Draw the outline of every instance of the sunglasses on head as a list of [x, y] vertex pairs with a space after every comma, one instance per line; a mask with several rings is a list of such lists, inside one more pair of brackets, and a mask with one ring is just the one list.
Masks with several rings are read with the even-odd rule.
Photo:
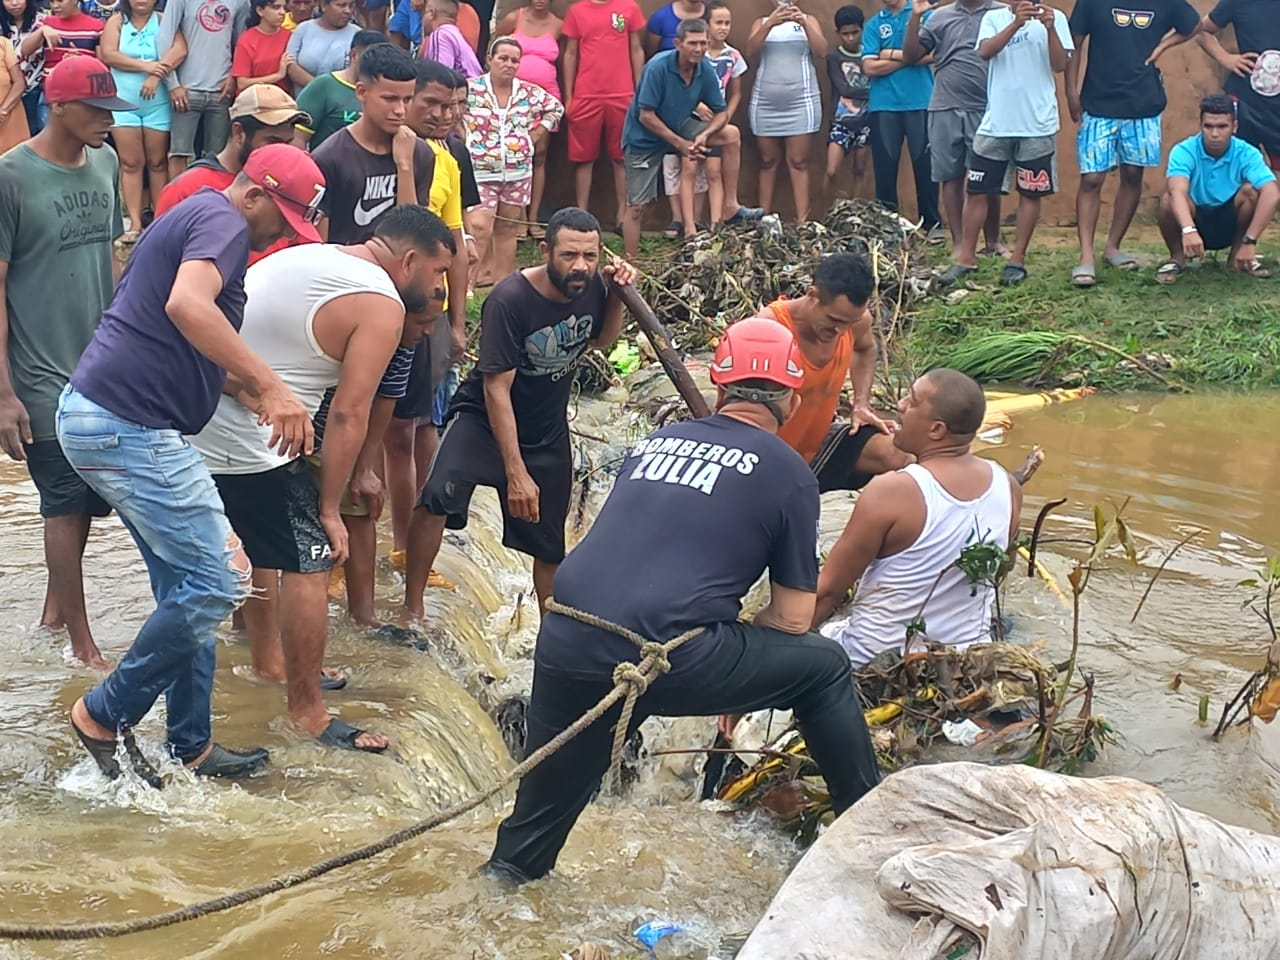
[[262, 185], [267, 192], [297, 208], [301, 209], [304, 222], [314, 225], [318, 224], [324, 216], [320, 206], [325, 193], [325, 187], [317, 185], [312, 199], [308, 202], [301, 201], [280, 188], [279, 184], [271, 177], [266, 177], [267, 182]]

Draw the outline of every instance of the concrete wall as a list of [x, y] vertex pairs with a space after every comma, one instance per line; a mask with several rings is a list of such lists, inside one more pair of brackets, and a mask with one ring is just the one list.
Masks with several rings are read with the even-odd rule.
[[[1198, 102], [1204, 94], [1222, 89], [1222, 71], [1192, 42], [1167, 53], [1161, 62], [1170, 103], [1163, 118], [1165, 155], [1174, 143], [1198, 129]], [[1061, 99], [1062, 79], [1058, 79], [1063, 126], [1058, 139], [1062, 193], [1044, 203], [1045, 223], [1069, 224], [1074, 222], [1074, 199], [1078, 170], [1075, 157], [1075, 128]], [[547, 204], [560, 205], [573, 202], [572, 169], [565, 163], [563, 134], [553, 144], [549, 167]], [[755, 195], [756, 153], [752, 145], [746, 117], [749, 91], [744, 91], [743, 104], [734, 120], [743, 131], [745, 144], [740, 192], [743, 202], [753, 202]], [[730, 42], [742, 49], [753, 20], [773, 8], [769, 0], [733, 0], [735, 22]], [[611, 178], [603, 166], [597, 171], [593, 210], [611, 220], [612, 198]], [[834, 46], [833, 14], [844, 0], [800, 0], [802, 8], [820, 18]], [[826, 145], [825, 128], [816, 137], [811, 163], [813, 190], [821, 188]], [[777, 207], [785, 216], [793, 211], [788, 180], [782, 170], [775, 193]], [[905, 215], [914, 216], [914, 195], [909, 176], [904, 173], [899, 190]], [[1152, 171], [1146, 177], [1145, 196], [1155, 198], [1163, 191], [1163, 171]], [[499, 0], [499, 16], [521, 5], [522, 0]], [[854, 0], [869, 16], [881, 7], [871, 0]], [[647, 14], [662, 5], [661, 0], [638, 0]], [[1191, 0], [1200, 12], [1208, 12], [1215, 0]], [[561, 16], [569, 4], [568, 0], [554, 0], [553, 7]], [[817, 67], [824, 89], [824, 103], [829, 101], [823, 65]], [[1108, 207], [1116, 179], [1111, 177], [1103, 202]], [[666, 219], [665, 202], [660, 203], [653, 220]], [[1069, 13], [1073, 3], [1056, 0], [1055, 5]], [[749, 83], [754, 75], [754, 64], [744, 80]], [[1109, 219], [1109, 210], [1104, 209], [1103, 220]]]

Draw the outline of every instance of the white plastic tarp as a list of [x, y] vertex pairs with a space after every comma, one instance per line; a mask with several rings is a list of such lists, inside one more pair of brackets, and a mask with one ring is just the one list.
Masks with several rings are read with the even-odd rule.
[[957, 763], [915, 767], [893, 775], [835, 822], [808, 852], [785, 883], [738, 956], [738, 960], [934, 960], [945, 957], [959, 939], [974, 943], [964, 960], [1025, 960], [1031, 958], [1094, 960], [1276, 960], [1280, 955], [1280, 839], [1225, 825], [1176, 805], [1150, 785], [1122, 778], [1074, 779], [1027, 767]]

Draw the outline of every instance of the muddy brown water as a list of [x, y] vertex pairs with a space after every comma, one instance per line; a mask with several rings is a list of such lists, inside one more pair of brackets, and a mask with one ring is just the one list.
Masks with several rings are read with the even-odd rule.
[[[34, 629], [44, 588], [36, 497], [21, 465], [0, 463], [0, 601], [6, 614], [0, 630], [0, 919], [56, 922], [127, 919], [211, 897], [380, 837], [475, 791], [511, 765], [486, 708], [525, 681], [536, 618], [524, 565], [501, 549], [496, 500], [484, 495], [464, 536], [451, 535], [438, 566], [460, 584], [457, 593], [431, 595], [427, 652], [381, 643], [333, 619], [330, 661], [352, 670], [349, 688], [328, 698], [344, 717], [389, 733], [395, 745], [388, 758], [325, 751], [293, 736], [282, 722], [283, 692], [244, 680], [233, 671], [248, 661], [245, 643], [227, 632], [222, 638], [214, 701], [216, 737], [231, 745], [262, 743], [273, 749], [271, 771], [239, 787], [182, 780], [159, 794], [128, 782], [106, 785], [71, 739], [64, 712], [94, 677], [66, 661], [66, 637]], [[1125, 513], [1140, 542], [1138, 567], [1113, 558], [1093, 578], [1084, 600], [1082, 664], [1098, 677], [1098, 706], [1125, 737], [1088, 773], [1132, 775], [1160, 786], [1179, 802], [1233, 823], [1279, 833], [1280, 737], [1267, 727], [1214, 745], [1195, 721], [1199, 693], [1212, 694], [1215, 711], [1260, 659], [1266, 628], [1240, 606], [1248, 594], [1236, 586], [1280, 540], [1272, 483], [1280, 463], [1280, 396], [1102, 397], [1016, 416], [1014, 430], [988, 453], [1012, 467], [1037, 442], [1049, 456], [1028, 493], [1027, 520], [1047, 497], [1071, 498], [1048, 525], [1049, 536], [1086, 535], [1093, 504], [1131, 498]], [[72, 944], [0, 944], [0, 958], [245, 958], [275, 957], [506, 958], [554, 957], [589, 939], [627, 956], [635, 920], [666, 916], [704, 921], [727, 934], [749, 931], [798, 855], [765, 825], [733, 822], [688, 800], [688, 764], [649, 767], [633, 797], [591, 806], [574, 833], [554, 877], [510, 893], [477, 876], [503, 807], [496, 804], [382, 857], [230, 913], [129, 939]], [[144, 569], [124, 530], [111, 520], [95, 528], [86, 562], [88, 600], [99, 644], [117, 659], [151, 608]], [[1042, 584], [1018, 577], [1008, 597], [1016, 636], [1063, 659], [1069, 638], [1068, 608]], [[1128, 622], [1145, 584], [1171, 545], [1197, 527], [1206, 531], [1171, 561], [1135, 625]], [[690, 721], [653, 733], [658, 745], [692, 746], [710, 735], [708, 723]], [[607, 409], [583, 407], [580, 426], [617, 437], [622, 422]], [[848, 514], [850, 498], [835, 494], [824, 505], [824, 538], [834, 538]], [[1074, 546], [1043, 547], [1042, 558], [1064, 582]], [[400, 579], [383, 568], [379, 594], [387, 615], [393, 615]], [[158, 756], [164, 728], [152, 717], [139, 730], [145, 749]]]

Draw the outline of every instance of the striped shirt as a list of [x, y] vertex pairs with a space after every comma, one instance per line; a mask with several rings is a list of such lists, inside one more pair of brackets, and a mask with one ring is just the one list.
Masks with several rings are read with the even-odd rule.
[[44, 25], [55, 29], [59, 35], [58, 44], [47, 49], [44, 57], [46, 72], [51, 72], [68, 54], [68, 50], [75, 49], [96, 57], [101, 35], [104, 25], [103, 21], [83, 13], [78, 13], [71, 17], [45, 16]]
[[[414, 349], [410, 347], [398, 347], [391, 360], [376, 391], [376, 395], [381, 398], [398, 400], [407, 395], [409, 377], [414, 357]], [[325, 394], [313, 418], [313, 424], [315, 436], [314, 447], [316, 453], [320, 452], [331, 401], [334, 395], [334, 389], [329, 389]]]

